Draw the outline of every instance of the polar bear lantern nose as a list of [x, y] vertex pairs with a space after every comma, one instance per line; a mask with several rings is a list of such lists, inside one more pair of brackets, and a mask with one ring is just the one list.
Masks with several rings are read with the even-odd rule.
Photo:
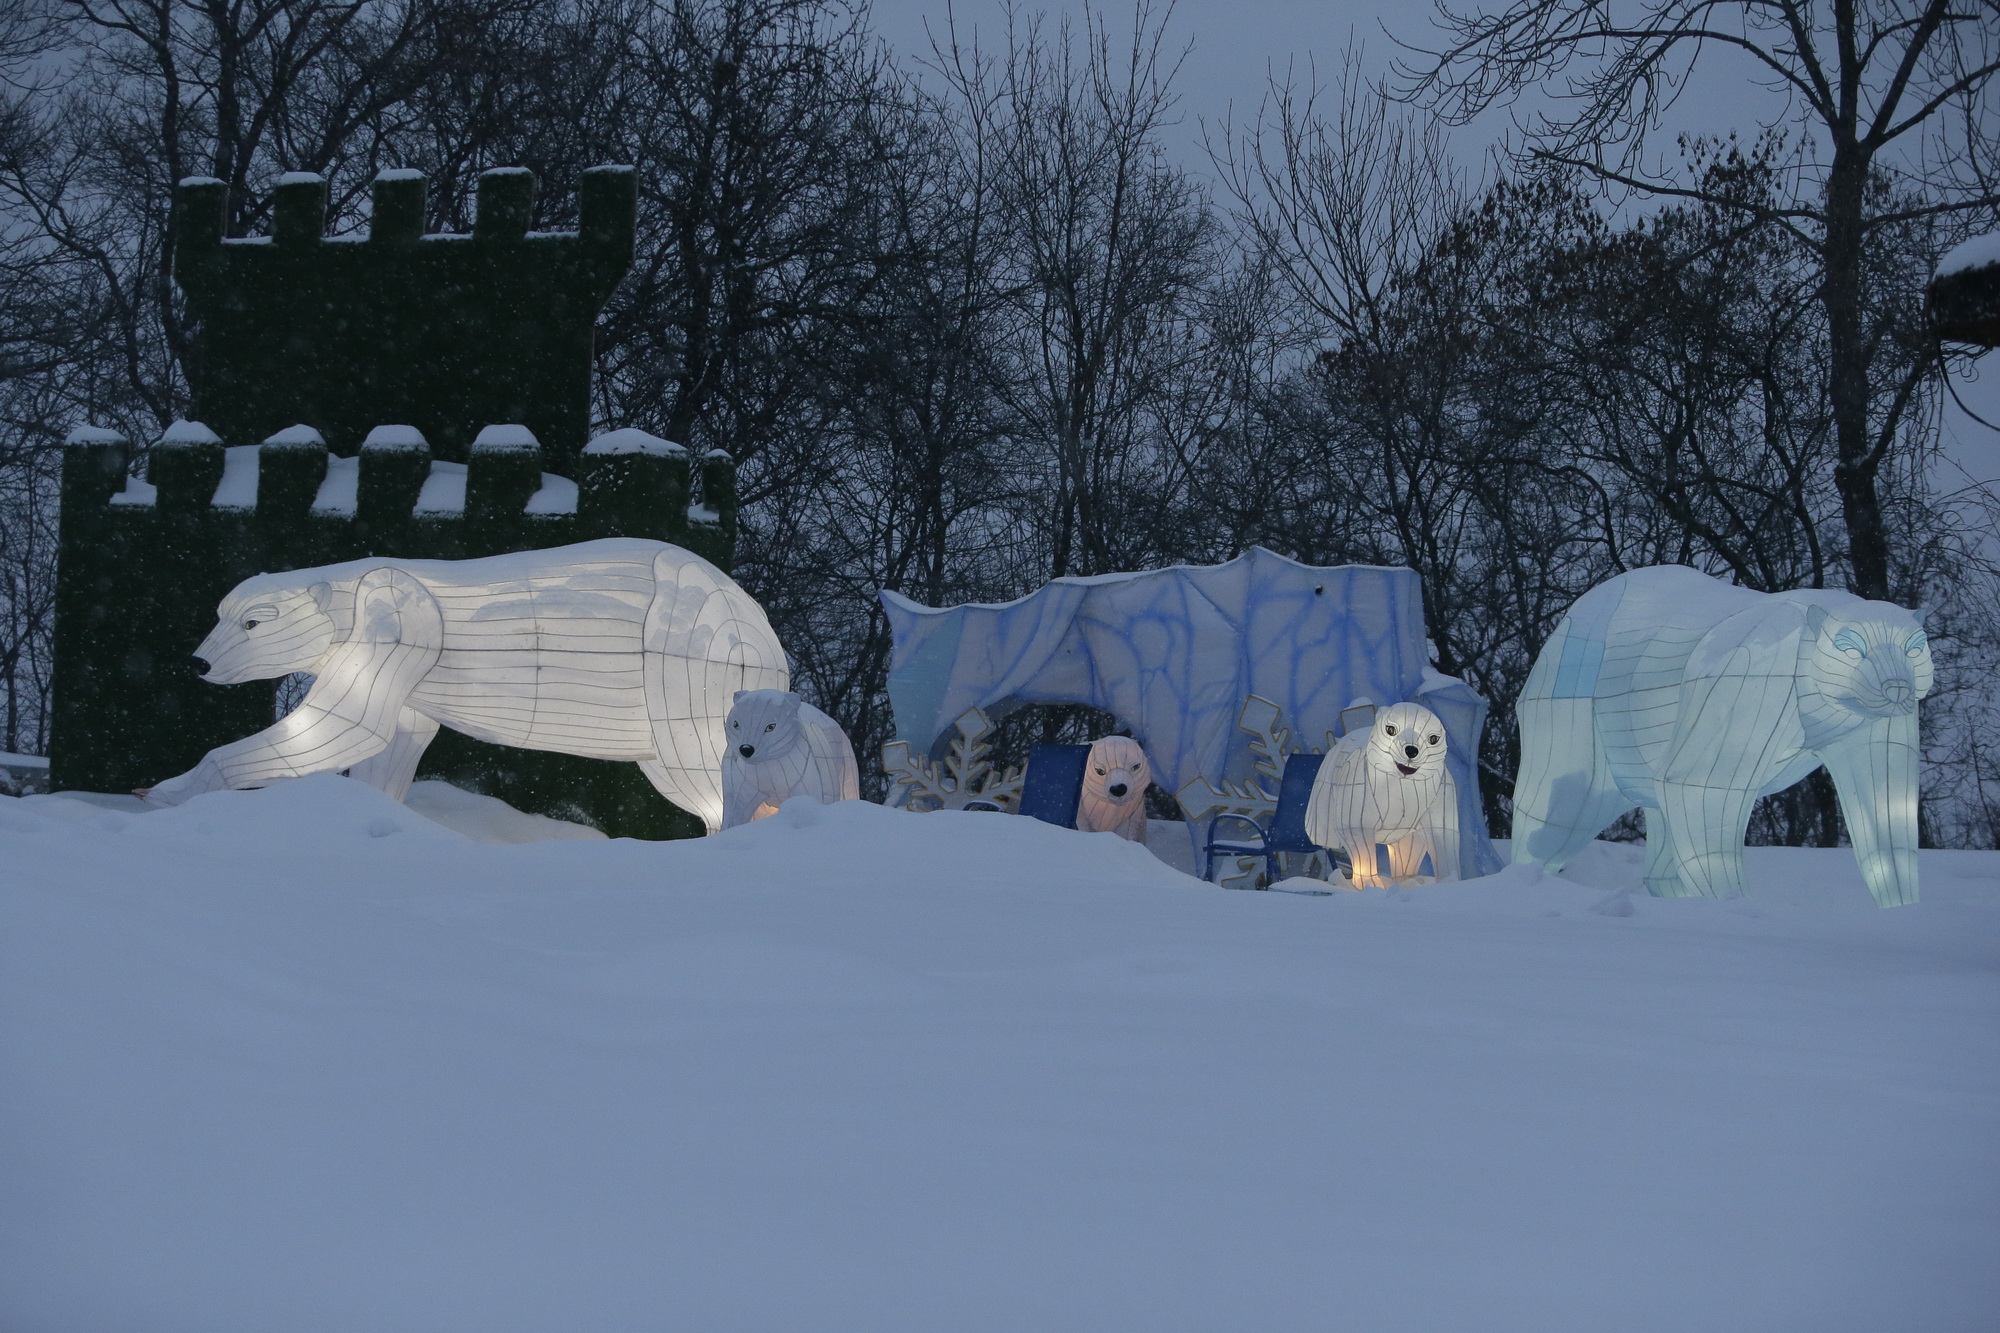
[[1413, 744], [1409, 744], [1404, 747], [1407, 758], [1414, 759], [1419, 755], [1419, 748]]
[[746, 759], [752, 757], [755, 751], [755, 747], [750, 744], [743, 744], [738, 747], [740, 755]]
[[1115, 799], [1123, 798], [1129, 788], [1123, 781], [1108, 787], [1107, 791], [1110, 796]]
[[1885, 681], [1882, 686], [1882, 693], [1892, 706], [1901, 709], [1913, 703], [1915, 694], [1913, 682], [1906, 678], [1898, 677]]
[[209, 661], [197, 654], [192, 656], [192, 660], [196, 668], [198, 675], [205, 676], [211, 672], [212, 667]]

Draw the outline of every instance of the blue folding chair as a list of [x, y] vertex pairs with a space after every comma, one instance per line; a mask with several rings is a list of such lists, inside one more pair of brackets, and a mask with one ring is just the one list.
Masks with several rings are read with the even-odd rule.
[[[1325, 757], [1320, 754], [1297, 753], [1288, 757], [1282, 777], [1277, 805], [1267, 827], [1246, 815], [1227, 813], [1215, 815], [1209, 823], [1203, 878], [1213, 881], [1216, 858], [1224, 856], [1261, 857], [1265, 862], [1267, 884], [1279, 881], [1277, 858], [1283, 852], [1308, 853], [1325, 851], [1307, 838], [1304, 822], [1314, 780]], [[1256, 841], [1218, 841], [1216, 828], [1225, 821], [1248, 826], [1255, 833]]]
[[1035, 747], [1029, 756], [1017, 812], [1063, 827], [1074, 829], [1090, 750], [1090, 745], [1043, 744]]

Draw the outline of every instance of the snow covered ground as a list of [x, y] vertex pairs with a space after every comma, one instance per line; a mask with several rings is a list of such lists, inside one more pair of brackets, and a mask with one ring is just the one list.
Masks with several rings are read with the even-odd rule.
[[1922, 905], [1878, 912], [1845, 852], [1752, 851], [1752, 902], [1661, 902], [1634, 895], [1637, 849], [1600, 845], [1573, 883], [1528, 872], [1397, 895], [1238, 893], [1201, 886], [1133, 845], [1013, 818], [791, 805], [771, 820], [697, 843], [476, 842], [352, 782], [327, 776], [145, 814], [63, 796], [0, 801], [0, 1327], [12, 1331], [771, 1330], [775, 1333], [1007, 1330], [1924, 1333], [1995, 1328], [2000, 1298], [2000, 854], [1924, 852]]

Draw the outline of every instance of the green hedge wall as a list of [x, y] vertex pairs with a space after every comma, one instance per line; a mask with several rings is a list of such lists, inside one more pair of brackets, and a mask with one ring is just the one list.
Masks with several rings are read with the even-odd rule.
[[[297, 430], [237, 455], [240, 472], [256, 471], [254, 502], [245, 508], [214, 504], [229, 454], [199, 423], [179, 423], [150, 452], [145, 479], [127, 479], [129, 444], [106, 431], [79, 431], [66, 448], [57, 606], [51, 779], [55, 788], [120, 791], [151, 784], [192, 767], [209, 748], [269, 726], [275, 713], [271, 682], [219, 687], [198, 680], [190, 654], [213, 626], [216, 605], [233, 585], [256, 573], [332, 564], [373, 555], [456, 560], [614, 536], [646, 537], [678, 544], [728, 568], [735, 502], [721, 455], [701, 460], [713, 522], [689, 507], [690, 463], [685, 454], [583, 454], [574, 513], [526, 514], [526, 500], [544, 483], [538, 450], [474, 448], [467, 470], [463, 510], [427, 513], [412, 510], [433, 462], [422, 447], [364, 448], [353, 464], [358, 473], [353, 513], [312, 508], [328, 481], [329, 451]], [[440, 777], [526, 809], [592, 824], [615, 836], [659, 838], [700, 835], [700, 822], [662, 799], [635, 766], [496, 746], [446, 731], [429, 747], [418, 775]]]
[[[696, 461], [654, 440], [641, 452], [587, 452], [593, 321], [631, 262], [636, 191], [630, 168], [602, 167], [583, 172], [577, 233], [531, 233], [535, 177], [514, 167], [483, 174], [471, 236], [424, 236], [425, 182], [414, 172], [385, 172], [374, 184], [371, 232], [362, 240], [324, 238], [325, 183], [314, 176], [286, 176], [273, 195], [271, 236], [226, 239], [227, 195], [221, 182], [192, 178], [176, 190], [173, 266], [195, 324], [195, 423], [179, 422], [148, 452], [144, 477], [129, 477], [129, 442], [88, 427], [72, 434], [63, 473], [52, 709], [51, 782], [57, 789], [130, 790], [188, 770], [210, 748], [269, 726], [275, 713], [272, 683], [219, 687], [199, 681], [190, 659], [224, 594], [244, 577], [374, 556], [459, 559], [620, 535], [668, 540], [730, 569], [737, 518], [733, 463], [716, 453]], [[429, 748], [419, 772], [618, 835], [655, 838], [699, 835], [700, 822], [663, 800], [634, 766], [492, 746], [446, 731]], [[419, 513], [425, 483], [453, 464], [465, 465], [463, 506]], [[574, 512], [527, 513], [547, 471], [578, 483]], [[334, 462], [355, 470], [352, 504], [340, 504]]]

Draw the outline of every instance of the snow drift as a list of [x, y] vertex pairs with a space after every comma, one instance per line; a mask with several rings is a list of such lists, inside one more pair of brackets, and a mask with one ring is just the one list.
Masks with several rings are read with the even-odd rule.
[[1655, 901], [1636, 894], [1638, 849], [1596, 846], [1559, 880], [1525, 867], [1459, 886], [1325, 898], [1215, 890], [1165, 867], [1138, 844], [1003, 816], [788, 804], [776, 817], [697, 842], [473, 842], [355, 782], [322, 776], [141, 815], [56, 796], [0, 804], [0, 1327], [29, 1330], [956, 1330], [1755, 1331], [1987, 1329], [2000, 1302], [2000, 854], [1923, 852], [1926, 902], [1895, 914], [1872, 908], [1847, 851], [1749, 853], [1754, 901]]

